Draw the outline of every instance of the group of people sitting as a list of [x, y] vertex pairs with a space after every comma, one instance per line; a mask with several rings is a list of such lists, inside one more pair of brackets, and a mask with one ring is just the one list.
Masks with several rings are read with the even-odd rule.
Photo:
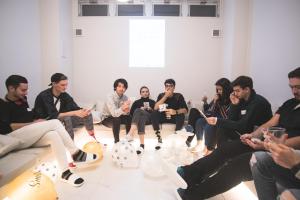
[[[216, 94], [211, 102], [207, 102], [207, 97], [203, 96], [204, 108], [204, 113], [195, 108], [190, 109], [186, 129], [196, 135], [197, 145], [188, 149], [194, 152], [199, 152], [204, 135], [205, 141], [204, 157], [196, 161], [190, 165], [178, 167], [176, 172], [172, 172], [172, 168], [169, 169], [172, 179], [179, 188], [176, 192], [178, 199], [190, 200], [205, 199], [226, 191], [242, 181], [254, 179], [259, 199], [274, 199], [278, 194], [275, 183], [278, 182], [286, 188], [299, 188], [300, 156], [296, 149], [300, 149], [300, 67], [288, 73], [289, 81], [294, 97], [286, 102], [272, 115], [271, 105], [267, 99], [255, 92], [252, 79], [247, 76], [240, 76], [231, 82], [224, 77], [215, 82]], [[32, 146], [38, 146], [50, 144], [62, 170], [61, 179], [75, 186], [83, 185], [84, 180], [73, 173], [69, 168], [76, 167], [77, 163], [90, 163], [98, 159], [96, 155], [83, 152], [74, 145], [74, 127], [84, 125], [88, 134], [96, 139], [91, 112], [92, 108], [80, 108], [66, 91], [68, 84], [68, 78], [64, 74], [56, 73], [51, 76], [51, 87], [41, 92], [36, 98], [33, 110], [29, 110], [27, 100], [28, 82], [24, 76], [12, 75], [6, 79], [7, 94], [0, 104], [0, 133], [19, 138], [24, 142], [20, 149]], [[143, 154], [145, 146], [144, 140], [145, 130], [145, 125], [152, 124], [157, 140], [156, 150], [161, 149], [162, 141], [160, 130], [160, 123], [171, 123], [176, 124], [175, 131], [183, 129], [185, 121], [185, 116], [188, 112], [188, 106], [182, 94], [175, 92], [175, 80], [167, 79], [164, 84], [166, 90], [158, 96], [156, 101], [150, 99], [149, 88], [143, 85], [140, 89], [141, 98], [132, 103], [125, 94], [128, 87], [126, 79], [117, 79], [113, 85], [114, 92], [107, 96], [101, 117], [101, 124], [112, 128], [115, 143], [119, 142], [120, 124], [126, 124], [126, 140], [132, 141], [135, 133], [139, 134], [140, 144], [136, 154]], [[271, 136], [264, 140], [262, 130], [274, 126], [279, 126], [286, 129], [286, 135], [280, 138]], [[62, 153], [66, 148], [72, 156], [73, 161], [68, 161], [65, 153]], [[189, 148], [194, 136], [190, 136], [185, 142]]]

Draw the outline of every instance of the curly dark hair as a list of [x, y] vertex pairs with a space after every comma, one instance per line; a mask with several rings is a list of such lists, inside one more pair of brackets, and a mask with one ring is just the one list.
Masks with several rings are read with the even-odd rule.
[[113, 85], [115, 91], [119, 83], [123, 84], [126, 89], [128, 88], [128, 84], [126, 80], [123, 78], [122, 78], [115, 80], [115, 81]]
[[221, 86], [223, 90], [223, 92], [221, 96], [220, 97], [220, 103], [224, 105], [226, 105], [230, 103], [230, 97], [229, 99], [231, 92], [232, 94], [233, 88], [232, 90], [231, 82], [226, 78], [222, 78], [218, 80], [217, 80], [215, 84], [217, 86]]

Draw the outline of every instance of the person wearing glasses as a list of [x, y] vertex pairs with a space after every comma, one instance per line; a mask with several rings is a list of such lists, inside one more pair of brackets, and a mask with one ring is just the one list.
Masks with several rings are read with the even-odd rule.
[[132, 141], [134, 136], [134, 133], [137, 132], [139, 136], [140, 142], [140, 146], [137, 151], [138, 155], [143, 153], [145, 148], [144, 141], [145, 129], [145, 125], [150, 124], [151, 124], [151, 113], [153, 110], [155, 105], [155, 101], [149, 98], [150, 94], [148, 87], [144, 86], [143, 85], [140, 89], [140, 94], [141, 98], [137, 100], [132, 104], [131, 108], [130, 113], [132, 117], [132, 122], [130, 130], [127, 136], [128, 141]]
[[63, 122], [65, 126], [67, 131], [74, 141], [74, 131], [73, 129], [79, 126], [84, 125], [89, 135], [96, 139], [94, 131], [93, 120], [91, 112], [91, 109], [81, 108], [77, 105], [71, 96], [66, 92], [68, 84], [68, 80], [67, 76], [61, 73], [56, 73], [51, 76], [51, 82], [49, 85], [51, 87], [41, 92], [36, 98], [34, 108], [34, 112], [39, 118], [48, 120], [53, 119], [58, 119]]
[[185, 115], [188, 111], [188, 108], [185, 100], [182, 94], [174, 92], [175, 88], [175, 81], [172, 79], [167, 79], [164, 83], [165, 87], [165, 91], [164, 92], [159, 94], [156, 103], [154, 107], [154, 110], [151, 115], [151, 119], [153, 127], [155, 131], [155, 133], [158, 139], [158, 142], [155, 148], [158, 151], [161, 147], [162, 143], [162, 139], [161, 137], [159, 124], [162, 123], [171, 123], [176, 124], [175, 132], [176, 131], [182, 129], [182, 128], [184, 124]]

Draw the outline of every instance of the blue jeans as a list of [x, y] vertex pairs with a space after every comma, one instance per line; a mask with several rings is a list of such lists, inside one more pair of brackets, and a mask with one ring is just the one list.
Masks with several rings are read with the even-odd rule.
[[285, 188], [300, 188], [300, 180], [296, 178], [292, 172], [288, 169], [280, 166], [275, 163], [269, 153], [265, 152], [257, 152], [252, 155], [255, 156], [254, 161], [251, 165], [251, 169], [258, 197], [261, 200], [266, 200], [275, 199], [278, 195], [278, 191], [276, 185], [277, 182]]
[[205, 136], [205, 145], [206, 145], [208, 150], [213, 150], [215, 147], [217, 138], [216, 137], [216, 126], [212, 126], [208, 124], [204, 118], [200, 118], [196, 121], [195, 128], [195, 132], [197, 139], [198, 140], [202, 140], [204, 134]]

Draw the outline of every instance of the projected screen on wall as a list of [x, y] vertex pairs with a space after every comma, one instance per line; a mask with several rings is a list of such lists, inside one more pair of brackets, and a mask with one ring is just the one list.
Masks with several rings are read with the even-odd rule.
[[129, 21], [129, 67], [150, 68], [161, 68], [165, 66], [165, 20], [157, 20], [133, 19]]

